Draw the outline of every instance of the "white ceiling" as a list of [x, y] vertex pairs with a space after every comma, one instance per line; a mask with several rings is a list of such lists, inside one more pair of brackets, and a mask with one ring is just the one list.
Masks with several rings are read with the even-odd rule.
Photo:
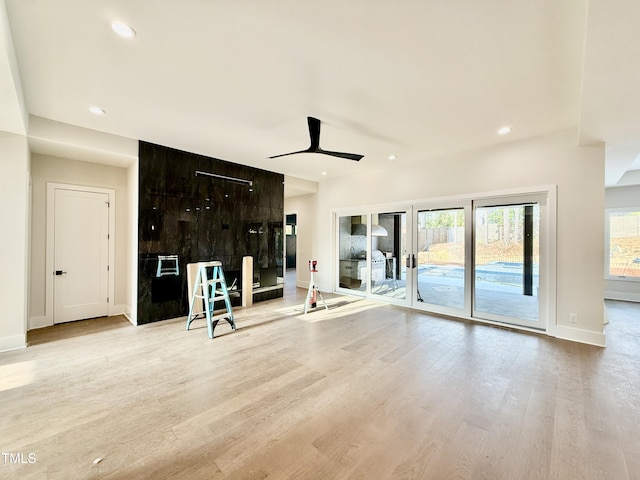
[[[398, 168], [414, 162], [427, 162], [445, 154], [531, 137], [567, 128], [579, 128], [576, 143], [607, 142], [607, 185], [622, 184], [640, 176], [640, 98], [635, 87], [640, 84], [640, 32], [636, 25], [640, 15], [640, 2], [601, 0], [347, 0], [175, 0], [5, 0], [26, 110], [32, 117], [29, 132], [32, 150], [43, 153], [64, 154], [102, 163], [126, 164], [136, 157], [135, 140], [139, 139], [315, 181], [389, 167], [388, 155], [396, 154]], [[321, 147], [366, 155], [360, 163], [311, 153], [268, 160], [267, 156], [308, 148], [307, 115], [322, 119]], [[116, 36], [108, 26], [116, 18], [134, 27], [138, 35], [130, 41]], [[87, 111], [92, 104], [103, 108], [107, 114], [98, 118]], [[0, 96], [9, 76], [0, 63]], [[495, 131], [505, 124], [513, 127], [512, 133], [501, 138]], [[110, 134], [100, 139], [95, 131]]]

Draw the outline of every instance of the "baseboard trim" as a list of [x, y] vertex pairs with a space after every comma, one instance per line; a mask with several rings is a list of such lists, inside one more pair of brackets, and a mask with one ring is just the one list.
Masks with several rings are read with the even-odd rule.
[[132, 314], [131, 309], [128, 304], [122, 304], [114, 306], [111, 316], [121, 315], [125, 317], [133, 326], [137, 326], [137, 322], [135, 320], [135, 315]]
[[121, 314], [134, 326], [137, 326], [137, 324], [132, 318], [131, 314], [126, 312], [124, 313]]
[[640, 302], [640, 293], [627, 292], [611, 291], [605, 291], [604, 298], [608, 300], [614, 300], [634, 302]]
[[45, 315], [41, 316], [31, 317], [29, 320], [29, 330], [31, 330], [48, 327], [53, 325]]
[[20, 335], [16, 335], [10, 336], [0, 337], [0, 352], [4, 352], [24, 348], [26, 348], [26, 337], [25, 333]]
[[111, 312], [110, 311], [110, 316], [123, 315], [127, 316], [127, 314], [130, 310], [129, 306], [125, 304], [120, 304], [118, 305], [114, 305]]
[[563, 326], [556, 326], [554, 329], [554, 336], [561, 339], [602, 347], [606, 347], [606, 338], [604, 333], [584, 330], [580, 329]]

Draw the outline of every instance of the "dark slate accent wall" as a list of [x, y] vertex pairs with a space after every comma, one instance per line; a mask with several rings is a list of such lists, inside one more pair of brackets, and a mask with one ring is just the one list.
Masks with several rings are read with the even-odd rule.
[[[280, 174], [140, 141], [139, 146], [139, 210], [138, 323], [142, 324], [188, 315], [188, 306], [186, 276], [186, 265], [191, 262], [221, 260], [228, 283], [240, 274], [243, 256], [254, 256], [254, 281], [259, 281], [260, 269], [276, 267], [282, 277], [284, 177]], [[179, 275], [157, 275], [158, 259], [159, 255], [179, 255]], [[204, 176], [194, 176], [197, 170], [254, 181], [252, 190], [246, 185]]]

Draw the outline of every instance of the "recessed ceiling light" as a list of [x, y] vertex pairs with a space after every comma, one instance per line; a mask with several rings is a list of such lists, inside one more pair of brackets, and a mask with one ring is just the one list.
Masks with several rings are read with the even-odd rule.
[[511, 132], [511, 127], [507, 126], [503, 126], [496, 132], [500, 135], [505, 135]]
[[395, 154], [392, 154], [388, 156], [388, 160], [393, 161], [395, 161], [397, 157], [396, 156]]
[[120, 36], [126, 38], [132, 38], [136, 36], [136, 33], [134, 29], [128, 25], [120, 21], [111, 21], [111, 27], [114, 32]]
[[325, 171], [324, 170], [321, 174], [321, 175], [326, 176], [327, 176], [328, 173]]
[[91, 106], [90, 108], [89, 106], [89, 111], [94, 114], [97, 115], [102, 116], [100, 115], [105, 115], [105, 110], [97, 106]]

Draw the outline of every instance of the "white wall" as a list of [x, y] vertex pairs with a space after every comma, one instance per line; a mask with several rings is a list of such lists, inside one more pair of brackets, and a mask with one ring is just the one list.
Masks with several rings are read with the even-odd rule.
[[[631, 207], [640, 209], [640, 185], [611, 188], [606, 188], [606, 208], [627, 208]], [[605, 298], [630, 301], [640, 302], [640, 282], [607, 279], [605, 282]]]
[[[293, 213], [297, 213], [296, 278], [296, 285], [302, 288], [307, 288], [310, 277], [308, 262], [313, 259], [314, 244], [315, 236], [313, 230], [315, 227], [315, 222], [317, 195], [313, 194], [307, 194], [300, 196], [285, 198], [284, 205], [284, 212], [288, 214]], [[329, 269], [331, 264], [325, 264], [318, 267]]]
[[30, 328], [44, 325], [45, 312], [46, 250], [46, 212], [47, 182], [52, 182], [115, 189], [116, 193], [115, 218], [115, 285], [113, 314], [129, 313], [131, 299], [128, 284], [131, 271], [129, 266], [131, 246], [129, 232], [130, 227], [129, 220], [130, 216], [129, 205], [131, 193], [128, 188], [129, 175], [125, 168], [116, 167], [49, 156], [32, 154], [32, 220], [30, 282]]
[[[298, 241], [311, 247], [308, 256], [316, 258], [322, 265], [332, 265], [332, 210], [341, 208], [423, 200], [456, 195], [480, 194], [487, 192], [551, 185], [557, 185], [557, 297], [556, 325], [550, 327], [555, 336], [588, 343], [604, 344], [603, 322], [604, 318], [603, 300], [604, 284], [603, 274], [604, 230], [604, 146], [577, 147], [577, 132], [573, 129], [528, 140], [508, 143], [503, 145], [410, 164], [398, 160], [389, 166], [389, 170], [321, 182], [318, 194], [309, 197], [316, 197], [317, 205], [310, 198], [298, 206], [299, 218], [306, 218], [312, 222], [312, 229], [300, 229]], [[332, 290], [332, 269], [320, 268], [316, 278], [319, 289]], [[578, 313], [578, 323], [569, 324], [569, 312]], [[293, 198], [286, 203], [286, 210], [292, 210]]]
[[26, 328], [28, 312], [28, 260], [29, 238], [29, 179], [30, 155], [26, 136], [0, 132], [0, 209], [2, 221], [2, 232], [0, 236], [0, 252], [2, 252], [2, 267], [0, 271], [0, 351], [24, 347], [26, 346]]
[[28, 122], [28, 115], [24, 100], [16, 55], [7, 14], [5, 0], [0, 0], [0, 103], [2, 110], [0, 117], [0, 131], [8, 132], [21, 135], [26, 135]]
[[125, 302], [127, 307], [123, 313], [128, 317], [132, 324], [137, 325], [137, 301], [138, 282], [137, 278], [138, 262], [138, 208], [139, 186], [139, 166], [137, 161], [127, 169], [128, 192], [127, 190], [128, 212], [128, 235], [129, 257], [126, 268], [126, 291]]

